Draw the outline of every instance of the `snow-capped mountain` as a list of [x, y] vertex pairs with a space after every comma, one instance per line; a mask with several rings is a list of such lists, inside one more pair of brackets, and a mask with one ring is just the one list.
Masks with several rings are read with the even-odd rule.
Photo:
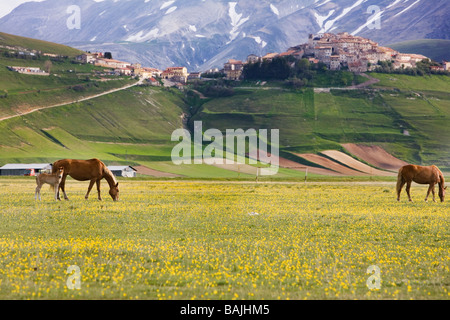
[[160, 68], [176, 65], [186, 65], [190, 71], [199, 71], [215, 66], [222, 66], [227, 59], [245, 59], [251, 53], [262, 55], [271, 52], [284, 52], [287, 48], [306, 42], [309, 33], [330, 32], [336, 33], [344, 31], [373, 39], [383, 45], [401, 41], [428, 38], [448, 39], [450, 32], [450, 7], [447, 0], [258, 0], [236, 0], [232, 1], [218, 0], [45, 0], [41, 2], [28, 2], [19, 6], [0, 20], [0, 31], [69, 45], [87, 51], [111, 51], [116, 58]]

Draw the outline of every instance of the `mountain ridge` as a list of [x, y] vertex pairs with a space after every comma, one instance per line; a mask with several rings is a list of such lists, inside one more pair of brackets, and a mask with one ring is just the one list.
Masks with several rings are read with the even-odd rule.
[[[250, 53], [263, 54], [270, 52], [282, 52], [288, 48], [306, 42], [309, 33], [328, 32], [350, 32], [384, 44], [434, 37], [448, 40], [450, 32], [450, 10], [445, 0], [428, 1], [418, 0], [413, 2], [404, 0], [343, 0], [339, 1], [321, 0], [280, 0], [255, 2], [247, 0], [226, 1], [222, 0], [202, 0], [167, 1], [161, 0], [104, 1], [80, 0], [77, 4], [80, 10], [80, 29], [68, 29], [67, 22], [72, 16], [67, 9], [74, 4], [72, 0], [47, 0], [42, 2], [27, 2], [14, 9], [11, 13], [0, 19], [0, 30], [15, 34], [64, 44], [87, 51], [111, 51], [118, 58], [162, 69], [169, 66], [185, 64], [190, 71], [201, 71], [215, 66], [220, 68], [228, 58], [245, 59]], [[380, 29], [365, 26], [374, 14], [380, 17]]]

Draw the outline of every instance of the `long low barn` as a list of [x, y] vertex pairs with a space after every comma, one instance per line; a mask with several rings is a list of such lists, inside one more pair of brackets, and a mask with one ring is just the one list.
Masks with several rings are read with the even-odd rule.
[[33, 164], [7, 164], [1, 167], [0, 168], [0, 175], [3, 176], [15, 176], [34, 175], [42, 171], [49, 170], [51, 170], [52, 165], [48, 163], [35, 163]]
[[136, 177], [136, 172], [137, 170], [130, 166], [108, 166], [108, 168], [115, 176], [120, 177], [128, 177], [128, 178], [132, 177]]
[[[40, 173], [46, 171], [51, 171], [52, 167], [52, 164], [46, 163], [34, 163], [30, 164], [7, 164], [1, 167], [0, 168], [0, 176], [32, 176]], [[114, 175], [120, 177], [136, 177], [136, 169], [130, 166], [108, 166]]]

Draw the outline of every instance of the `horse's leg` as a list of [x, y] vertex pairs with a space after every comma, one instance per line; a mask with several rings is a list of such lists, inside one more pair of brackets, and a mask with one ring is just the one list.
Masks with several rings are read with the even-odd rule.
[[426, 194], [425, 201], [426, 202], [428, 202], [428, 198], [431, 191], [433, 187], [433, 184], [430, 184]]
[[54, 187], [55, 191], [55, 197], [54, 195], [55, 201], [58, 200], [59, 187], [59, 183], [57, 183], [59, 182], [55, 183]]
[[98, 194], [98, 200], [102, 201], [100, 187], [100, 180], [97, 180], [96, 182]]
[[435, 195], [435, 185], [434, 183], [431, 190], [432, 192], [433, 198], [433, 202], [436, 202]]
[[60, 198], [60, 194], [59, 189], [63, 191], [64, 197], [65, 200], [69, 200], [66, 194], [65, 189], [65, 183], [67, 175], [63, 175], [62, 180], [61, 178], [61, 182], [58, 189], [58, 200], [62, 200]]
[[406, 187], [406, 191], [410, 202], [412, 202], [411, 196], [410, 195], [411, 181], [408, 181]]
[[90, 192], [95, 182], [94, 178], [93, 180], [91, 180], [86, 194], [85, 197], [86, 201], [87, 200]]
[[41, 200], [40, 193], [40, 191], [41, 187], [38, 183], [37, 186], [35, 190], [35, 201], [39, 195], [39, 200]]
[[400, 196], [402, 189], [406, 182], [403, 180], [397, 187], [397, 201], [400, 201]]

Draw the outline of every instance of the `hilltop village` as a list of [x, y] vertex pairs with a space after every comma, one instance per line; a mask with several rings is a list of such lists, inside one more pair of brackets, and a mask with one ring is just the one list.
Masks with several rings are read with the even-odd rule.
[[[346, 70], [356, 73], [361, 73], [375, 70], [383, 62], [388, 62], [393, 70], [403, 69], [403, 70], [415, 68], [418, 62], [425, 60], [432, 61], [428, 57], [418, 54], [401, 53], [388, 47], [379, 46], [375, 41], [358, 36], [354, 36], [346, 32], [335, 34], [331, 33], [317, 34], [310, 34], [306, 43], [289, 48], [286, 52], [278, 53], [268, 53], [262, 57], [251, 53], [245, 61], [229, 59], [221, 69], [217, 68], [207, 70], [203, 72], [193, 72], [189, 73], [187, 67], [183, 66], [168, 67], [164, 71], [156, 68], [143, 67], [140, 63], [133, 63], [112, 59], [111, 54], [86, 52], [76, 57], [76, 63], [91, 64], [105, 68], [109, 75], [124, 76], [131, 76], [146, 79], [153, 85], [176, 86], [182, 87], [190, 80], [220, 74], [227, 80], [243, 80], [244, 65], [260, 63], [278, 58], [287, 58], [293, 60], [307, 59], [311, 63], [315, 64], [322, 63], [328, 70]], [[10, 70], [23, 73], [47, 75], [50, 73], [41, 70], [29, 68], [9, 67]], [[444, 61], [440, 64], [436, 62], [429, 68], [434, 71], [450, 72], [450, 62]]]

